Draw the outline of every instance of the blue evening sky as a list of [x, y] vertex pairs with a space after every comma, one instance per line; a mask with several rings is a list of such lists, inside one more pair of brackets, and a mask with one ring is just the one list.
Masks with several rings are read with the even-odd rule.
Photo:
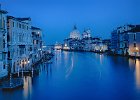
[[63, 39], [69, 37], [69, 34], [72, 30], [75, 23], [82, 34], [84, 28], [91, 28], [92, 32], [92, 36], [99, 36], [103, 38], [110, 38], [110, 34], [112, 30], [118, 26], [126, 24], [140, 24], [140, 0], [0, 0], [0, 3], [2, 3], [2, 8], [7, 10], [8, 11], [10, 15], [18, 17], [31, 17], [32, 19], [32, 24], [43, 29], [44, 38], [47, 44], [51, 44], [56, 42], [57, 41], [62, 43]]

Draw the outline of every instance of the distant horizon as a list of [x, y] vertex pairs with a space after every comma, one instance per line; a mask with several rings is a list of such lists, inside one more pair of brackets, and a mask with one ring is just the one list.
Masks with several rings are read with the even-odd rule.
[[74, 25], [76, 24], [79, 31], [80, 31], [81, 35], [85, 28], [90, 28], [92, 32], [91, 36], [95, 37], [94, 36], [102, 37], [103, 39], [110, 38], [111, 32], [116, 28], [127, 24], [131, 24], [135, 25], [136, 24], [140, 24], [140, 13], [138, 13], [140, 8], [139, 3], [140, 5], [140, 0], [114, 0], [112, 1], [108, 0], [104, 1], [100, 0], [82, 0], [84, 1], [76, 0], [50, 0], [52, 1], [46, 0], [35, 0], [37, 1], [31, 0], [11, 0], [9, 1], [1, 0], [2, 8], [3, 9], [9, 11], [8, 15], [10, 15], [16, 17], [31, 17], [32, 19], [32, 24], [33, 26], [41, 28], [43, 31], [43, 36], [45, 41], [47, 45], [52, 44], [53, 44], [57, 41], [58, 42], [63, 42], [64, 39], [69, 37], [69, 35], [72, 30]]

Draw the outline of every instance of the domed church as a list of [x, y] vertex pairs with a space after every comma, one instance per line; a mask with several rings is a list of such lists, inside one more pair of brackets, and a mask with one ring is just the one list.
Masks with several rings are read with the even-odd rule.
[[70, 34], [70, 38], [75, 39], [80, 39], [81, 37], [80, 33], [75, 24], [73, 30]]
[[91, 36], [91, 30], [89, 29], [86, 30], [85, 29], [82, 35], [82, 38], [90, 38]]

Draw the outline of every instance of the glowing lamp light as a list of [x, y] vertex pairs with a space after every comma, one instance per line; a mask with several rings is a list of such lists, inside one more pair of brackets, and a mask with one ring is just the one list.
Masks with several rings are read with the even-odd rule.
[[23, 63], [26, 64], [26, 61]]
[[136, 47], [136, 50], [139, 51], [139, 49], [140, 48]]
[[67, 47], [67, 44], [65, 44], [65, 47]]

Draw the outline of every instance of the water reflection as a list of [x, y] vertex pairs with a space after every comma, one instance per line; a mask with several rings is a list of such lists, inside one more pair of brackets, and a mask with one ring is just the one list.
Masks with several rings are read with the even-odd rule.
[[135, 71], [136, 79], [136, 83], [137, 89], [139, 89], [140, 91], [140, 60], [136, 60], [136, 64], [135, 68], [136, 66], [135, 70], [137, 71]]
[[57, 51], [59, 52], [54, 52], [56, 53], [52, 64], [49, 64], [45, 63], [41, 65], [38, 65], [38, 69], [37, 74], [38, 74], [39, 71], [39, 75], [36, 76], [35, 74], [33, 78], [29, 77], [24, 77], [24, 89], [16, 90], [12, 92], [9, 93], [0, 91], [0, 100], [13, 100], [18, 97], [19, 97], [23, 100], [36, 100], [40, 99], [47, 100], [66, 100], [68, 99], [73, 100], [77, 99], [82, 100], [90, 99], [91, 100], [140, 100], [140, 62], [138, 59], [136, 62], [132, 59], [128, 59], [124, 57], [115, 56], [117, 57], [111, 56], [102, 55], [91, 53], [79, 53], [67, 52], [63, 52]]
[[45, 64], [41, 64], [40, 67], [40, 73], [39, 71], [40, 74], [44, 72], [48, 75], [46, 76], [51, 76], [52, 74], [52, 68], [51, 64], [43, 63]]
[[103, 56], [104, 55], [100, 54], [100, 63], [102, 66], [103, 62]]
[[56, 60], [60, 61], [61, 59], [61, 51], [55, 51]]
[[72, 55], [71, 62], [71, 64], [67, 70], [66, 71], [66, 76], [64, 77], [68, 78], [70, 75], [73, 69], [74, 65], [74, 60]]
[[25, 100], [30, 99], [31, 99], [32, 89], [32, 78], [29, 76], [25, 77], [24, 78], [24, 89], [23, 93], [24, 97]]
[[65, 66], [66, 67], [69, 61], [69, 59], [68, 52], [65, 52], [64, 50], [64, 59], [63, 59]]
[[130, 69], [134, 69], [135, 67], [135, 65], [133, 64], [135, 64], [133, 59], [129, 59], [129, 67]]

